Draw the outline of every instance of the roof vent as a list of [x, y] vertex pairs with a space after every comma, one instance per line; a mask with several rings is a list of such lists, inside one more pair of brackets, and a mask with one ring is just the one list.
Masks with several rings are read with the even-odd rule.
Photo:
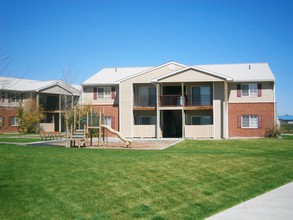
[[175, 65], [172, 63], [170, 64], [168, 65], [170, 66], [168, 66], [170, 70], [174, 70], [175, 69]]
[[249, 65], [248, 69], [251, 69], [251, 65]]
[[115, 68], [115, 72], [117, 72], [117, 68]]

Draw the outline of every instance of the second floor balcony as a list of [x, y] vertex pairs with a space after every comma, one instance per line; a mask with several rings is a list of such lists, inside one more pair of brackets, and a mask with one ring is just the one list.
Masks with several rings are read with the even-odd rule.
[[[187, 95], [183, 97], [179, 95], [162, 95], [160, 96], [159, 97], [159, 106], [162, 107], [187, 107], [208, 106], [212, 106], [213, 104], [212, 97], [209, 95], [203, 95], [197, 96]], [[156, 97], [154, 96], [134, 96], [134, 107], [139, 108], [146, 108], [150, 107], [152, 108], [156, 107]]]
[[212, 97], [209, 95], [203, 95], [197, 96], [187, 95], [183, 97], [180, 95], [162, 95], [158, 98], [160, 98], [160, 102], [159, 102], [161, 107], [178, 107], [182, 106], [184, 107], [203, 106], [212, 106]]
[[134, 96], [134, 107], [155, 107], [156, 105], [156, 96]]

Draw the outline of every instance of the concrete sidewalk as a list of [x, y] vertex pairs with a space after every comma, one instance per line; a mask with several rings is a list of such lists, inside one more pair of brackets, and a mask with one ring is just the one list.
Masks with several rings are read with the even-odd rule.
[[217, 214], [206, 219], [208, 220], [266, 220], [289, 220], [293, 219], [293, 182], [285, 185], [252, 199], [231, 208]]

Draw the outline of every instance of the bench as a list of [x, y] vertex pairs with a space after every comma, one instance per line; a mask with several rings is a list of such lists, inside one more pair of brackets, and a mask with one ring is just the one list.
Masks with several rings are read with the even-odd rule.
[[61, 132], [40, 132], [40, 136], [43, 141], [44, 138], [47, 142], [48, 138], [49, 140], [60, 139], [64, 136], [63, 135]]
[[49, 137], [51, 140], [50, 132], [40, 132], [40, 136], [42, 140], [45, 139], [46, 139], [46, 142]]
[[56, 132], [51, 132], [51, 137], [53, 137], [53, 139], [60, 139], [65, 136], [60, 132], [54, 131]]

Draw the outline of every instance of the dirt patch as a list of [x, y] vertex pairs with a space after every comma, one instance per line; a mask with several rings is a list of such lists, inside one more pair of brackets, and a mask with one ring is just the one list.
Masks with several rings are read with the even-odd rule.
[[[117, 139], [110, 139], [101, 146], [99, 148], [98, 143], [97, 139], [93, 141], [93, 146], [88, 146], [88, 144], [84, 147], [81, 148], [100, 149], [114, 149], [145, 150], [157, 150], [164, 149], [177, 143], [181, 141], [181, 139], [133, 139], [131, 144], [128, 148], [126, 144], [126, 143]], [[64, 148], [66, 144], [65, 140], [61, 140], [57, 141], [52, 141], [40, 142], [32, 144], [32, 143], [26, 145], [45, 146], [64, 146]]]
[[124, 142], [120, 142], [114, 141], [116, 142], [110, 142], [109, 140], [108, 145], [106, 142], [103, 146], [97, 147], [99, 146], [91, 146], [93, 147], [88, 146], [85, 148], [95, 148], [114, 149], [128, 149], [147, 150], [156, 150], [163, 149], [180, 141], [179, 139], [169, 140], [147, 140], [141, 139], [143, 140], [138, 139], [140, 140], [133, 140], [130, 146], [128, 148]]

